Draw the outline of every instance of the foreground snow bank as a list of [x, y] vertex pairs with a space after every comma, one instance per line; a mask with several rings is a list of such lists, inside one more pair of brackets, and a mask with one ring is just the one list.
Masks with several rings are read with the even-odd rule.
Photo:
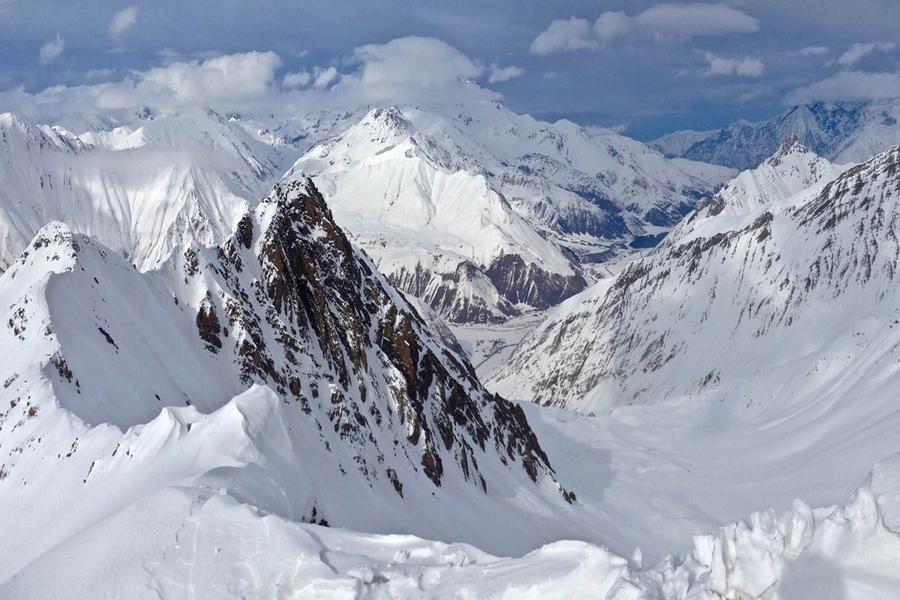
[[373, 535], [292, 522], [243, 504], [226, 494], [181, 487], [158, 490], [80, 532], [27, 566], [0, 588], [2, 598], [103, 598], [107, 597], [154, 598], [561, 598], [584, 597], [626, 600], [860, 599], [895, 598], [900, 587], [897, 559], [900, 554], [900, 458], [896, 457], [876, 467], [870, 479], [842, 507], [814, 510], [799, 501], [781, 517], [770, 511], [754, 514], [747, 520], [724, 527], [717, 534], [695, 537], [693, 551], [684, 557], [671, 557], [651, 569], [641, 569], [639, 552], [628, 561], [590, 543], [566, 541], [549, 544], [520, 558], [497, 558], [464, 544], [445, 544], [402, 535]]

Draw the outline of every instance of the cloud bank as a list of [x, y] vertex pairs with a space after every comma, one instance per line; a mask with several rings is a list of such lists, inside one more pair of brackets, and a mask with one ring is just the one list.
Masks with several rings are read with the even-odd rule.
[[[0, 93], [0, 104], [33, 117], [52, 120], [67, 115], [131, 110], [146, 107], [167, 111], [197, 106], [209, 106], [221, 109], [279, 111], [290, 112], [322, 108], [353, 109], [384, 103], [435, 105], [466, 101], [497, 101], [501, 96], [476, 82], [499, 83], [520, 76], [524, 71], [517, 66], [483, 65], [443, 41], [421, 37], [406, 37], [379, 44], [369, 44], [358, 47], [339, 64], [279, 73], [284, 63], [275, 52], [244, 52], [191, 60], [168, 54], [160, 58], [166, 63], [141, 71], [131, 71], [122, 79], [75, 86], [54, 86], [33, 94], [19, 88]], [[97, 72], [96, 77], [114, 77], [114, 71]]]
[[792, 105], [805, 104], [818, 101], [827, 102], [879, 100], [900, 97], [900, 73], [879, 72], [841, 71], [823, 80], [793, 91], [786, 98], [786, 103]]
[[487, 83], [492, 84], [504, 82], [517, 78], [524, 74], [524, 69], [514, 66], [501, 67], [493, 63], [490, 67], [490, 72]]
[[530, 49], [532, 54], [543, 56], [555, 53], [597, 48], [599, 43], [592, 37], [591, 25], [587, 20], [573, 17], [566, 20], [556, 20], [551, 23], [546, 30], [537, 35], [531, 44]]
[[534, 54], [541, 55], [605, 47], [634, 38], [651, 39], [659, 43], [688, 40], [694, 38], [722, 36], [753, 33], [759, 30], [759, 20], [739, 10], [720, 4], [691, 3], [687, 4], [660, 4], [631, 16], [622, 11], [603, 12], [592, 25], [586, 19], [574, 18], [554, 21], [532, 41], [530, 50]]

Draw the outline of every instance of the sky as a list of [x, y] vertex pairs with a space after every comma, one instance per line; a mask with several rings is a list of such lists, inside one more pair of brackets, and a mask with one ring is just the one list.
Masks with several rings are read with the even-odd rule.
[[712, 130], [740, 118], [757, 120], [774, 116], [793, 104], [820, 101], [852, 101], [900, 96], [900, 0], [740, 0], [702, 3], [625, 0], [456, 0], [452, 2], [397, 0], [292, 1], [282, 0], [155, 0], [151, 2], [104, 0], [0, 0], [0, 109], [44, 114], [150, 106], [173, 108], [195, 104], [265, 110], [286, 107], [297, 110], [340, 104], [447, 101], [473, 93], [501, 100], [512, 109], [550, 120], [566, 118], [582, 124], [615, 128], [642, 140], [680, 129]]

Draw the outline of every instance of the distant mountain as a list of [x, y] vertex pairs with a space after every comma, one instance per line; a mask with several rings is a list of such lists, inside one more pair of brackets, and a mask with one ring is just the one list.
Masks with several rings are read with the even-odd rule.
[[582, 290], [587, 285], [578, 262], [608, 259], [639, 239], [665, 232], [704, 196], [714, 191], [731, 171], [687, 161], [667, 159], [639, 143], [611, 133], [590, 131], [568, 123], [547, 124], [494, 105], [461, 108], [458, 115], [445, 116], [413, 108], [374, 108], [347, 129], [311, 148], [292, 168], [292, 173], [315, 178], [339, 220], [398, 288], [425, 301], [445, 319], [460, 322], [499, 321], [532, 309], [545, 309]]
[[679, 159], [671, 160], [635, 141], [611, 133], [591, 131], [566, 122], [551, 124], [513, 113], [498, 103], [473, 104], [446, 116], [417, 109], [378, 108], [357, 113], [327, 112], [298, 116], [280, 124], [273, 116], [223, 115], [207, 108], [160, 115], [146, 109], [125, 117], [68, 117], [65, 127], [33, 124], [15, 115], [3, 115], [0, 128], [0, 271], [10, 264], [44, 222], [61, 219], [78, 232], [93, 236], [143, 270], [155, 268], [178, 246], [194, 240], [205, 246], [217, 245], [233, 231], [238, 220], [299, 157], [292, 170], [298, 177], [315, 176], [341, 223], [400, 289], [423, 300], [446, 320], [465, 322], [500, 321], [533, 309], [545, 309], [582, 290], [588, 284], [578, 263], [606, 260], [636, 245], [651, 245], [702, 198], [712, 192], [731, 174], [729, 170]]
[[714, 196], [678, 224], [663, 243], [667, 245], [681, 244], [691, 237], [708, 236], [730, 228], [763, 210], [778, 211], [791, 204], [798, 195], [808, 195], [813, 191], [820, 188], [846, 170], [848, 166], [836, 165], [812, 152], [795, 137], [790, 137], [780, 149], [755, 169], [743, 171]]
[[699, 199], [709, 195], [734, 174], [732, 170], [685, 160], [670, 160], [644, 144], [610, 131], [585, 128], [565, 120], [550, 124], [515, 113], [498, 104], [487, 106], [471, 106], [436, 123], [425, 114], [413, 115], [411, 119], [417, 126], [431, 132], [439, 128], [445, 137], [455, 140], [458, 147], [469, 148], [470, 164], [477, 165], [494, 185], [521, 214], [588, 260], [600, 249], [629, 243], [637, 236], [666, 230], [694, 207]]
[[678, 132], [656, 139], [651, 145], [669, 156], [675, 156], [742, 169], [754, 168], [774, 152], [788, 139], [795, 137], [817, 154], [838, 163], [862, 162], [900, 142], [900, 99], [861, 103], [815, 104], [794, 107], [778, 117], [755, 123], [739, 121], [723, 129], [707, 132]]
[[381, 271], [400, 289], [423, 300], [448, 320], [467, 322], [501, 320], [520, 313], [521, 308], [546, 308], [582, 290], [586, 285], [576, 261], [555, 244], [546, 240], [495, 191], [482, 173], [453, 169], [468, 157], [452, 154], [427, 134], [416, 132], [412, 124], [397, 109], [375, 109], [337, 137], [314, 147], [295, 164], [291, 171], [301, 177], [312, 175], [324, 192], [336, 218], [375, 261]]
[[174, 115], [136, 118], [127, 125], [75, 134], [59, 127], [38, 126], [12, 114], [0, 115], [0, 271], [8, 266], [42, 226], [53, 219], [66, 222], [76, 231], [94, 236], [144, 270], [162, 262], [180, 244], [195, 240], [205, 245], [215, 245], [232, 233], [242, 215], [260, 199], [301, 152], [283, 139], [251, 130], [246, 124], [209, 110], [193, 110]]

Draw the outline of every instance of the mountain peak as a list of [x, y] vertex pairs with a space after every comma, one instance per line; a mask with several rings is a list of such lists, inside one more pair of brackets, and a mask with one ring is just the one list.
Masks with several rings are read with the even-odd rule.
[[26, 143], [37, 141], [42, 147], [46, 145], [56, 146], [41, 129], [37, 125], [15, 113], [6, 112], [0, 115], [0, 142], [4, 142], [9, 143], [9, 137], [10, 135], [24, 139]]
[[810, 152], [809, 148], [804, 144], [796, 133], [792, 133], [788, 137], [782, 144], [773, 156], [769, 160], [792, 153], [805, 153]]
[[[69, 269], [75, 262], [81, 249], [79, 241], [80, 236], [74, 233], [68, 225], [58, 221], [51, 221], [40, 229], [35, 235], [25, 251], [19, 257], [18, 264], [22, 265], [28, 263], [33, 264], [37, 261], [48, 263], [55, 263], [59, 260], [64, 269]], [[61, 269], [53, 268], [57, 272]]]
[[762, 210], [771, 210], [786, 203], [798, 195], [817, 190], [840, 174], [843, 168], [828, 161], [809, 149], [797, 135], [790, 135], [777, 151], [755, 168], [743, 171], [733, 179], [703, 206], [680, 224], [668, 238], [668, 245], [682, 243], [698, 236], [707, 237], [726, 231], [738, 229], [752, 222]]
[[10, 112], [0, 113], [0, 128], [6, 128], [15, 127], [24, 129], [31, 126], [30, 122], [25, 119], [16, 113]]
[[359, 125], [369, 128], [376, 129], [381, 133], [391, 132], [402, 135], [406, 135], [412, 132], [413, 128], [412, 124], [397, 107], [393, 106], [372, 108], [361, 120]]
[[807, 164], [811, 164], [819, 162], [828, 163], [828, 161], [824, 159], [814, 152], [803, 142], [799, 136], [795, 134], [791, 134], [781, 145], [775, 153], [768, 158], [758, 167], [753, 171], [758, 171], [767, 167], [776, 169], [789, 162], [788, 169], [797, 168], [796, 162], [802, 162]]

